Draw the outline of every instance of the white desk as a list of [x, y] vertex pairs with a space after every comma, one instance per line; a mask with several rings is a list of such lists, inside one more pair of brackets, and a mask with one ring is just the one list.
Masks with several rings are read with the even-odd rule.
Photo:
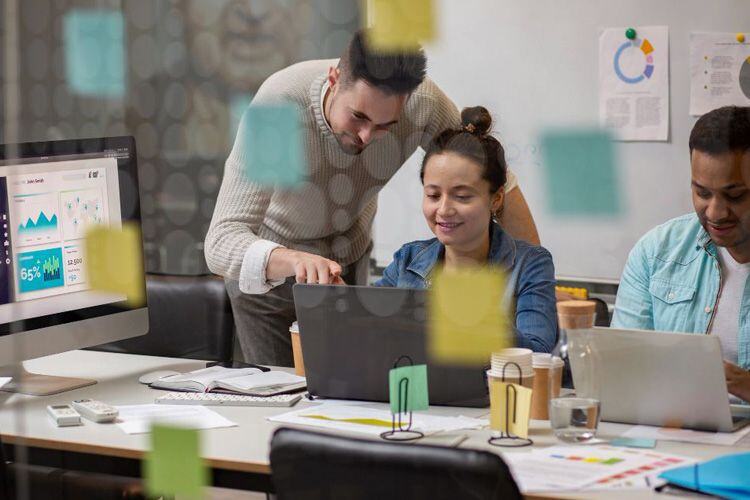
[[[205, 362], [167, 358], [86, 351], [72, 351], [67, 353], [41, 358], [28, 363], [29, 370], [44, 374], [97, 378], [96, 385], [48, 397], [36, 397], [0, 392], [0, 432], [4, 443], [46, 449], [139, 460], [149, 447], [149, 435], [128, 435], [112, 424], [95, 424], [88, 421], [81, 427], [57, 428], [46, 413], [45, 406], [55, 403], [68, 403], [74, 399], [89, 397], [115, 405], [151, 403], [159, 392], [137, 383], [140, 374], [159, 369], [187, 371], [205, 366]], [[269, 475], [269, 443], [272, 433], [279, 425], [268, 421], [266, 417], [287, 412], [288, 408], [230, 407], [210, 407], [240, 425], [236, 427], [201, 431], [203, 456], [216, 473], [225, 471]], [[703, 459], [750, 448], [750, 438], [746, 438], [735, 447], [727, 447], [660, 441], [656, 450]], [[489, 429], [444, 434], [426, 438], [421, 443], [439, 444], [452, 442], [460, 435], [469, 436], [460, 446], [497, 452], [509, 450], [488, 445]], [[631, 491], [577, 493], [570, 498], [637, 498], [664, 497], [646, 490], [635, 492]], [[537, 447], [558, 444], [546, 422], [532, 421], [532, 437]], [[476, 416], [487, 415], [488, 409], [475, 409], [438, 407], [430, 410], [436, 414]], [[619, 435], [631, 426], [602, 423], [599, 436], [607, 438]], [[530, 448], [510, 451], [522, 453]]]

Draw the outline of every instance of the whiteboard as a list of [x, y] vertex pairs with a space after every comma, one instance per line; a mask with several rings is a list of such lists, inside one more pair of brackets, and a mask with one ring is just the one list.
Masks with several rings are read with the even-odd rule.
[[[495, 132], [505, 146], [510, 167], [514, 170], [537, 223], [543, 245], [552, 252], [558, 277], [607, 282], [618, 281], [630, 249], [645, 232], [668, 219], [691, 211], [688, 137], [696, 118], [689, 115], [689, 34], [694, 31], [750, 32], [750, 2], [746, 0], [477, 0], [436, 0], [439, 11], [439, 39], [426, 47], [429, 75], [459, 107], [483, 105], [493, 113]], [[557, 217], [546, 212], [543, 172], [538, 146], [538, 132], [549, 126], [598, 124], [598, 38], [600, 28], [661, 25], [669, 26], [670, 48], [670, 133], [668, 142], [618, 142], [621, 190], [626, 212], [614, 219]], [[374, 256], [380, 266], [389, 264], [393, 252], [406, 242], [432, 236], [421, 213], [421, 188], [418, 175], [420, 156], [416, 153], [382, 191], [374, 227]]]

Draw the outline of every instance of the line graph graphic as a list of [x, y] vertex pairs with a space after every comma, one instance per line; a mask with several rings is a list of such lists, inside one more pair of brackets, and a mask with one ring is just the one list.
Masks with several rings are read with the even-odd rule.
[[17, 224], [14, 225], [17, 246], [26, 246], [59, 241], [60, 237], [60, 231], [58, 217], [58, 207], [57, 198], [54, 193], [38, 193], [40, 194], [20, 195], [14, 196], [12, 202]]

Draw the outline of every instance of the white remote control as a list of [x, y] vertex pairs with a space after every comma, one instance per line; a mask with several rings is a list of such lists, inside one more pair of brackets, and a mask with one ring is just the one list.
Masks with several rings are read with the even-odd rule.
[[74, 400], [72, 403], [73, 408], [79, 412], [84, 417], [97, 423], [110, 422], [115, 420], [119, 413], [117, 409], [111, 406], [101, 402], [89, 399], [83, 399], [79, 400]]
[[46, 407], [49, 414], [59, 427], [73, 426], [82, 425], [80, 414], [69, 405], [65, 404], [59, 405], [50, 405]]

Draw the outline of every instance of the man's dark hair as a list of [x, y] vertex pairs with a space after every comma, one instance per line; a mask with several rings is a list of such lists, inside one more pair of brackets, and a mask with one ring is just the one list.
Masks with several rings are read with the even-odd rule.
[[422, 49], [409, 52], [396, 52], [380, 53], [368, 47], [366, 31], [362, 29], [356, 32], [340, 60], [339, 65], [343, 85], [347, 86], [361, 79], [390, 95], [397, 94], [409, 94], [423, 82], [426, 72], [426, 58]]
[[720, 155], [725, 153], [738, 151], [742, 152], [750, 151], [750, 107], [726, 106], [711, 111], [700, 117], [695, 124], [691, 132], [689, 142], [690, 152], [697, 150], [710, 155]]

